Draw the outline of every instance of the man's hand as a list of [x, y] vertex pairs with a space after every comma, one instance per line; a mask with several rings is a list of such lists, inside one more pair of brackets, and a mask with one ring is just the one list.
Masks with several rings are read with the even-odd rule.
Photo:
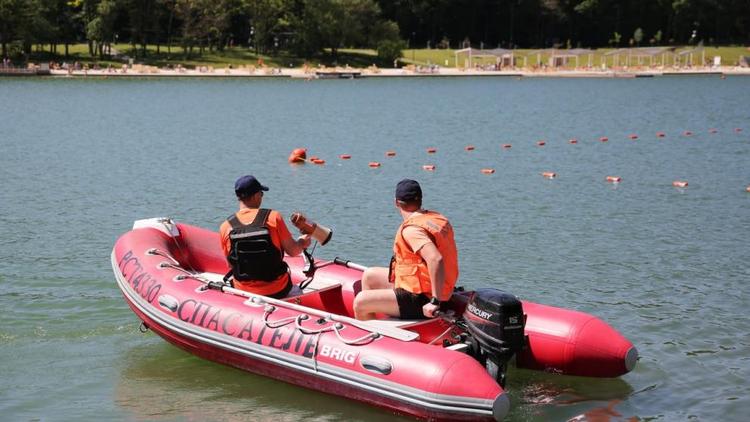
[[305, 234], [298, 237], [297, 242], [298, 246], [302, 249], [305, 249], [309, 247], [311, 243], [311, 236], [307, 234]]
[[440, 304], [435, 304], [427, 303], [422, 308], [424, 316], [428, 318], [433, 318], [437, 316], [437, 312], [438, 312], [440, 308]]

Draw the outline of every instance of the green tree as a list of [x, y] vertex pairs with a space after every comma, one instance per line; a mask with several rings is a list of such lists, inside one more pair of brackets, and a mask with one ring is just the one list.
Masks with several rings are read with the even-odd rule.
[[658, 30], [653, 37], [655, 44], [660, 44], [662, 40], [662, 31], [660, 30]]
[[115, 0], [102, 0], [97, 6], [97, 15], [86, 25], [86, 36], [88, 40], [94, 44], [93, 50], [100, 58], [104, 58], [105, 47], [110, 45], [114, 40], [115, 21], [118, 9], [118, 5]]
[[3, 57], [10, 56], [9, 44], [19, 40], [25, 40], [32, 31], [33, 22], [35, 13], [33, 7], [33, 3], [28, 0], [0, 0], [0, 43]]
[[633, 37], [633, 39], [638, 46], [639, 46], [643, 39], [644, 34], [642, 28], [638, 27], [634, 32]]
[[619, 46], [622, 37], [619, 33], [615, 31], [612, 35], [612, 38], [610, 38], [609, 43], [610, 45], [615, 46]]
[[250, 22], [252, 29], [253, 43], [256, 54], [265, 53], [272, 44], [276, 33], [287, 28], [289, 24], [286, 16], [290, 7], [290, 0], [246, 0], [244, 7], [247, 11], [250, 18]]
[[370, 32], [380, 19], [380, 10], [377, 4], [372, 0], [303, 0], [302, 14], [298, 16], [296, 21], [298, 34], [298, 49], [306, 56], [317, 53], [325, 48], [329, 49], [331, 57], [337, 60], [339, 48], [367, 46], [371, 39]]
[[370, 35], [371, 38], [370, 43], [376, 46], [377, 54], [381, 61], [390, 64], [403, 56], [403, 51], [406, 47], [406, 43], [400, 39], [398, 25], [392, 21], [384, 21], [376, 24]]

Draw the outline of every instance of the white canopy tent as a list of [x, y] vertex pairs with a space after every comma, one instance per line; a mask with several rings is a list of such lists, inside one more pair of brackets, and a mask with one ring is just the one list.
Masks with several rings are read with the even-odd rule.
[[509, 65], [513, 65], [514, 59], [513, 61], [514, 54], [513, 50], [503, 49], [499, 48], [486, 50], [471, 48], [466, 48], [455, 51], [455, 59], [456, 67], [458, 67], [459, 61], [459, 54], [468, 54], [468, 67], [473, 67], [473, 57], [486, 58], [490, 58], [494, 57], [496, 64]]
[[576, 68], [579, 68], [579, 57], [583, 55], [588, 55], [588, 65], [590, 68], [593, 64], [593, 57], [594, 51], [589, 49], [575, 48], [576, 49], [560, 50], [552, 50], [549, 59], [549, 65], [553, 67], [564, 65], [569, 58], [574, 58], [576, 63]]

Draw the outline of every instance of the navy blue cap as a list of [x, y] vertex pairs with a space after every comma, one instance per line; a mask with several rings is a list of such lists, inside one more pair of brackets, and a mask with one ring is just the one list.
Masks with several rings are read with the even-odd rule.
[[260, 191], [267, 191], [270, 189], [267, 187], [262, 185], [254, 176], [250, 175], [246, 175], [241, 177], [236, 181], [235, 186], [235, 193], [237, 197], [241, 199], [252, 195]]
[[418, 182], [414, 180], [408, 179], [403, 179], [397, 184], [395, 193], [396, 199], [400, 201], [409, 202], [417, 200], [421, 200], [422, 196], [422, 191], [420, 186]]

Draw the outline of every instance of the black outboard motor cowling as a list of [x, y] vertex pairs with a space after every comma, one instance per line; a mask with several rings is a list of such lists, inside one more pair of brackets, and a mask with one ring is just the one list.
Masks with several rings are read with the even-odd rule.
[[[504, 371], [508, 361], [525, 346], [525, 337], [524, 332], [525, 318], [520, 300], [513, 295], [494, 289], [479, 289], [473, 293], [463, 314], [463, 318], [472, 341], [479, 350], [474, 350], [475, 357], [487, 366], [490, 372], [502, 372], [494, 374], [500, 383], [504, 383]], [[488, 360], [495, 365], [489, 365]]]

